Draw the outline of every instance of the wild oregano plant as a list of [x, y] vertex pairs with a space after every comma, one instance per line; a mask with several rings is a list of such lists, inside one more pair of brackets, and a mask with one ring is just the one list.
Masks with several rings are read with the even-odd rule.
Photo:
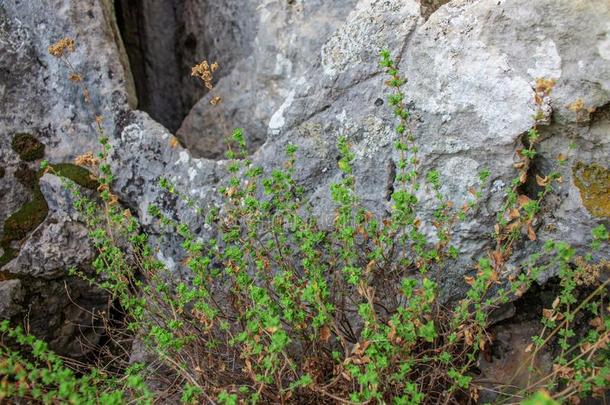
[[[227, 153], [229, 177], [218, 190], [225, 202], [220, 209], [201, 208], [168, 179], [160, 179], [159, 186], [171, 195], [176, 195], [206, 220], [211, 236], [205, 239], [152, 204], [148, 210], [165, 233], [181, 237], [187, 278], [181, 279], [156, 258], [156, 250], [129, 211], [121, 208], [111, 190], [113, 176], [108, 163], [110, 144], [98, 124], [102, 153], [81, 156], [77, 162], [89, 169], [100, 184], [98, 199], [68, 183], [98, 253], [93, 265], [97, 275], [78, 274], [110, 292], [116, 309], [122, 313], [121, 322], [107, 330], [108, 338], [124, 350], [104, 366], [75, 374], [43, 345], [31, 352], [23, 348], [35, 341], [5, 323], [0, 330], [10, 341], [0, 346], [6, 378], [0, 385], [0, 396], [49, 402], [98, 403], [129, 401], [140, 403], [153, 400], [144, 382], [165, 381], [166, 394], [185, 403], [382, 403], [407, 404], [476, 402], [484, 385], [477, 380], [478, 359], [493, 345], [489, 332], [492, 311], [525, 293], [541, 272], [558, 267], [561, 291], [552, 308], [544, 311], [542, 332], [532, 340], [532, 361], [545, 346], [560, 346], [552, 372], [516, 392], [502, 382], [493, 385], [499, 402], [515, 403], [538, 391], [533, 400], [561, 400], [581, 395], [598, 395], [609, 386], [607, 282], [600, 282], [592, 256], [578, 258], [564, 242], [551, 242], [523, 263], [521, 272], [506, 279], [504, 269], [523, 228], [532, 239], [530, 227], [556, 175], [541, 176], [537, 183], [545, 188], [535, 199], [523, 199], [520, 186], [526, 182], [538, 139], [536, 128], [529, 132], [527, 147], [518, 153], [526, 159], [497, 220], [495, 250], [478, 262], [475, 276], [466, 276], [465, 297], [453, 304], [440, 302], [440, 275], [461, 252], [451, 243], [455, 225], [474, 211], [491, 173], [481, 171], [479, 188], [467, 190], [473, 199], [457, 208], [442, 193], [441, 175], [435, 170], [420, 174], [417, 139], [412, 129], [403, 86], [405, 82], [388, 50], [381, 53], [381, 66], [388, 75], [389, 102], [396, 117], [397, 186], [391, 196], [391, 215], [379, 219], [360, 204], [353, 167], [355, 157], [347, 136], [338, 138], [340, 180], [331, 186], [330, 195], [336, 206], [333, 224], [323, 228], [312, 213], [303, 190], [294, 179], [298, 146], [287, 145], [285, 165], [268, 173], [248, 159], [243, 129], [234, 130]], [[430, 238], [422, 229], [417, 195], [424, 187], [433, 193], [437, 206], [432, 219], [436, 237]], [[136, 344], [151, 355], [146, 365], [130, 365], [128, 358], [131, 344]], [[594, 230], [593, 251], [606, 245], [609, 235], [602, 225]], [[590, 320], [584, 337], [576, 336], [575, 320], [585, 312]], [[60, 373], [38, 379], [47, 357]], [[578, 283], [589, 283], [593, 290], [577, 305]], [[538, 82], [537, 97], [547, 97], [551, 86]], [[34, 373], [24, 383], [22, 366]], [[66, 59], [69, 46], [56, 56]], [[11, 350], [10, 339], [23, 350]]]

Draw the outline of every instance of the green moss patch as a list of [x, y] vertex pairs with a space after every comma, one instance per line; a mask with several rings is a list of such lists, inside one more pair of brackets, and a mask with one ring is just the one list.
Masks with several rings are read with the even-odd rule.
[[38, 186], [35, 188], [32, 200], [25, 204], [8, 218], [6, 220], [4, 224], [4, 234], [0, 244], [4, 251], [4, 255], [0, 257], [0, 267], [3, 266], [15, 257], [18, 252], [10, 246], [12, 243], [22, 239], [44, 221], [48, 213], [48, 206], [44, 197]]
[[77, 184], [83, 187], [90, 189], [96, 189], [99, 185], [99, 183], [91, 177], [91, 173], [83, 167], [79, 166], [69, 163], [62, 163], [58, 164], [52, 164], [52, 172], [57, 175], [63, 177], [67, 178], [73, 181]]
[[574, 183], [579, 190], [582, 202], [585, 207], [593, 216], [610, 218], [610, 169], [597, 164], [586, 164], [578, 162], [572, 167]]
[[[0, 268], [17, 256], [18, 251], [11, 246], [13, 242], [18, 241], [26, 237], [28, 233], [33, 230], [44, 221], [48, 213], [48, 205], [40, 189], [39, 180], [44, 173], [43, 169], [37, 172], [31, 169], [26, 164], [22, 164], [18, 169], [15, 174], [18, 180], [26, 187], [32, 190], [33, 194], [32, 199], [9, 217], [4, 224], [4, 235], [0, 241], [0, 245], [3, 249], [4, 253], [0, 258]], [[79, 166], [68, 163], [52, 164], [52, 173], [56, 175], [70, 179], [80, 186], [90, 189], [96, 189], [99, 183], [91, 177], [91, 173], [87, 170]]]
[[15, 175], [19, 182], [32, 191], [33, 195], [31, 200], [23, 205], [19, 209], [6, 219], [3, 228], [3, 236], [0, 242], [0, 246], [5, 251], [0, 258], [0, 268], [17, 256], [18, 251], [12, 247], [12, 243], [20, 240], [26, 237], [28, 233], [35, 229], [39, 224], [43, 222], [48, 213], [48, 205], [40, 189], [39, 180], [43, 171], [36, 172], [25, 164], [21, 164], [15, 173]]
[[33, 197], [32, 200], [25, 204], [5, 221], [4, 228], [4, 234], [3, 242], [7, 237], [13, 240], [17, 240], [22, 239], [45, 219], [48, 212], [48, 208], [45, 198], [39, 190]]
[[13, 150], [17, 153], [22, 160], [27, 161], [32, 161], [44, 158], [45, 145], [43, 144], [31, 134], [23, 133], [17, 133], [13, 138], [12, 142], [12, 146]]
[[[9, 247], [4, 247], [3, 245], [2, 249], [3, 247], [4, 252], [2, 256], [0, 256], [0, 268], [1, 268], [16, 257], [17, 255], [15, 250]], [[5, 278], [0, 278], [0, 279], [4, 279]]]

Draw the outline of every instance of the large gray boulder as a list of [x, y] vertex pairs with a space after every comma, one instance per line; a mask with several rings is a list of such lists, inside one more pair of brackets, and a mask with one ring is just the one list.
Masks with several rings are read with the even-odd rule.
[[[51, 162], [70, 161], [76, 156], [97, 146], [94, 117], [98, 114], [104, 115], [106, 127], [110, 134], [116, 127], [117, 111], [127, 106], [130, 88], [125, 69], [123, 56], [115, 44], [115, 31], [108, 20], [105, 2], [73, 2], [61, 0], [52, 0], [29, 2], [7, 0], [0, 3], [0, 58], [0, 91], [3, 106], [0, 127], [3, 153], [11, 155], [9, 145], [12, 133], [21, 132], [38, 134], [39, 140], [46, 145], [46, 158]], [[91, 103], [84, 103], [81, 88], [69, 80], [69, 70], [63, 62], [48, 53], [48, 46], [64, 37], [73, 38], [77, 44], [76, 52], [70, 56], [71, 63], [81, 72], [86, 72], [84, 83], [91, 88]]]
[[[47, 202], [39, 205], [41, 210], [48, 206], [50, 214], [28, 232], [28, 236], [16, 238], [8, 234], [17, 257], [0, 268], [0, 279], [10, 278], [1, 282], [0, 317], [23, 325], [32, 333], [48, 341], [53, 349], [62, 355], [80, 358], [88, 353], [99, 340], [102, 331], [96, 313], [108, 307], [108, 295], [78, 277], [68, 277], [68, 269], [89, 270], [93, 252], [87, 241], [85, 228], [73, 217], [73, 210], [59, 179], [46, 174], [39, 187], [36, 173], [43, 158], [53, 163], [71, 162], [75, 156], [97, 148], [98, 144], [94, 118], [103, 114], [107, 133], [112, 134], [119, 118], [117, 112], [125, 110], [134, 100], [125, 58], [116, 43], [117, 32], [112, 22], [108, 1], [87, 3], [54, 0], [30, 2], [7, 0], [0, 3], [0, 132], [0, 239], [4, 239], [5, 221], [33, 198], [44, 198]], [[91, 103], [85, 103], [81, 89], [69, 80], [69, 70], [64, 63], [48, 54], [48, 46], [64, 37], [75, 38], [78, 50], [70, 56], [71, 63], [80, 71], [87, 71], [83, 81], [91, 89]], [[14, 146], [15, 135], [26, 133], [44, 146], [44, 154], [37, 153], [28, 156]]]
[[[73, 2], [58, 0], [27, 2], [7, 0], [0, 2], [0, 98], [2, 107], [0, 111], [0, 239], [4, 232], [1, 224], [14, 212], [32, 197], [31, 191], [18, 180], [17, 173], [22, 161], [12, 146], [14, 135], [21, 133], [30, 134], [46, 146], [44, 158], [52, 163], [69, 162], [76, 156], [97, 147], [97, 137], [94, 119], [95, 115], [104, 115], [107, 133], [112, 133], [116, 127], [117, 111], [125, 109], [129, 101], [133, 102], [133, 88], [123, 54], [116, 45], [116, 30], [108, 16], [108, 2]], [[71, 56], [71, 61], [78, 70], [86, 73], [83, 83], [95, 90], [91, 92], [91, 103], [84, 103], [81, 89], [69, 80], [69, 69], [59, 60], [48, 53], [47, 47], [63, 37], [75, 38], [78, 49]], [[31, 169], [36, 170], [40, 157], [34, 162], [29, 163]]]

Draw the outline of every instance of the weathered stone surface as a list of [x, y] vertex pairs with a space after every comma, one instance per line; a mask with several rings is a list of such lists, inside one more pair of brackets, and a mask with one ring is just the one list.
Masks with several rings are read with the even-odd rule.
[[61, 355], [73, 358], [81, 358], [91, 352], [95, 352], [96, 347], [104, 333], [100, 313], [108, 309], [108, 296], [104, 291], [91, 287], [88, 282], [77, 277], [53, 280], [31, 279], [26, 282], [22, 280], [25, 290], [25, 296], [23, 304], [24, 310], [14, 316], [14, 320], [27, 327], [30, 333], [48, 342], [51, 349]]
[[21, 276], [51, 279], [66, 276], [70, 268], [88, 268], [95, 255], [94, 250], [88, 240], [88, 230], [83, 224], [78, 222], [78, 214], [73, 206], [73, 199], [70, 193], [63, 184], [63, 180], [56, 176], [46, 173], [40, 180], [42, 192], [47, 202], [49, 209], [49, 213], [46, 219], [31, 234], [27, 240], [22, 246], [17, 257], [3, 268], [4, 271]]
[[78, 221], [78, 214], [73, 205], [73, 197], [63, 184], [65, 180], [51, 174], [45, 174], [40, 180], [40, 188], [49, 208], [49, 215], [30, 235], [21, 247], [18, 256], [2, 268], [3, 274], [18, 278], [0, 282], [0, 317], [14, 320], [25, 325], [31, 333], [47, 341], [52, 349], [63, 355], [78, 358], [93, 350], [104, 332], [100, 325], [99, 311], [107, 309], [109, 296], [103, 291], [78, 277], [68, 276], [68, 270], [73, 267], [81, 271], [91, 272], [91, 262], [94, 257], [94, 250], [88, 240], [88, 232], [85, 226]]
[[[0, 180], [0, 237], [4, 236], [3, 225], [6, 219], [32, 197], [31, 186], [22, 185], [24, 164], [12, 146], [14, 134], [29, 133], [45, 146], [45, 158], [52, 163], [71, 161], [75, 156], [97, 147], [94, 116], [104, 114], [107, 133], [112, 133], [116, 125], [117, 112], [127, 107], [125, 70], [114, 42], [114, 32], [105, 19], [106, 11], [100, 2], [61, 1], [57, 0], [29, 2], [8, 0], [0, 2], [0, 125], [0, 160], [5, 173]], [[0, 301], [8, 311], [1, 314], [27, 327], [30, 332], [48, 341], [53, 349], [64, 356], [79, 357], [87, 353], [102, 335], [94, 313], [108, 305], [106, 294], [90, 286], [88, 282], [66, 276], [67, 266], [74, 265], [78, 267], [89, 265], [91, 254], [83, 237], [83, 230], [71, 221], [69, 205], [60, 206], [60, 197], [49, 192], [43, 183], [42, 188], [54, 210], [48, 220], [33, 231], [30, 239], [14, 241], [21, 250], [21, 256], [9, 263], [17, 280], [3, 281], [3, 291], [10, 287], [14, 298], [3, 295]], [[83, 102], [82, 91], [69, 80], [69, 70], [61, 61], [48, 54], [48, 46], [62, 37], [73, 37], [77, 43], [77, 51], [69, 57], [78, 71], [86, 71], [84, 83], [92, 88], [90, 105]], [[26, 164], [29, 170], [37, 170], [40, 160]]]
[[421, 16], [427, 19], [440, 7], [445, 4], [451, 0], [420, 0]]
[[[507, 184], [516, 175], [511, 166], [522, 135], [533, 123], [533, 84], [537, 78], [555, 79], [557, 83], [551, 95], [552, 123], [541, 130], [544, 138], [533, 170], [545, 175], [557, 169], [563, 176], [563, 182], [556, 187], [556, 199], [551, 198], [544, 208], [543, 221], [538, 227], [540, 239], [562, 239], [582, 248], [590, 239], [590, 230], [599, 220], [591, 216], [575, 193], [574, 180], [569, 168], [578, 154], [589, 163], [609, 161], [608, 133], [595, 127], [600, 123], [584, 124], [569, 108], [576, 99], [583, 99], [587, 108], [601, 108], [608, 103], [610, 94], [608, 55], [603, 51], [609, 35], [607, 21], [610, 11], [610, 5], [605, 1], [575, 2], [568, 1], [527, 3], [520, 1], [453, 1], [438, 10], [414, 35], [401, 65], [409, 80], [407, 91], [421, 115], [416, 131], [420, 134], [425, 171], [435, 166], [440, 168], [446, 192], [459, 204], [460, 199], [454, 197], [473, 180], [477, 170], [485, 167], [491, 170], [494, 185]], [[465, 238], [482, 242], [482, 230], [489, 232], [503, 188], [494, 196], [487, 194], [485, 208], [476, 216], [482, 228], [472, 224]], [[465, 241], [466, 255], [477, 255], [477, 245]], [[571, 156], [565, 164], [556, 160], [559, 153]], [[557, 23], [563, 27], [559, 32]]]
[[190, 68], [204, 59], [218, 62], [221, 68], [216, 73], [216, 80], [232, 71], [236, 63], [250, 54], [258, 27], [258, 19], [253, 18], [261, 1], [226, 0], [221, 2], [205, 0], [158, 0], [153, 2], [138, 0], [120, 0], [115, 3], [118, 23], [129, 58], [139, 97], [138, 108], [148, 113], [172, 132], [178, 129], [185, 116], [206, 92], [199, 82], [190, 76]]
[[[498, 397], [494, 390], [494, 384], [510, 381], [516, 392], [527, 387], [533, 381], [537, 381], [550, 372], [553, 364], [552, 354], [545, 348], [537, 356], [535, 362], [532, 362], [531, 355], [527, 349], [531, 342], [532, 337], [540, 334], [540, 321], [522, 321], [518, 323], [512, 323], [494, 328], [494, 336], [496, 340], [488, 358], [481, 356], [477, 366], [482, 370], [480, 379], [483, 383], [480, 394], [483, 403], [492, 403]], [[527, 366], [533, 364], [532, 372]]]
[[[114, 111], [127, 105], [124, 70], [114, 40], [113, 30], [105, 20], [104, 11], [100, 3], [57, 0], [30, 2], [7, 0], [0, 4], [0, 90], [3, 107], [0, 118], [1, 151], [12, 159], [14, 155], [9, 145], [13, 134], [20, 132], [37, 134], [39, 141], [46, 145], [45, 155], [51, 162], [68, 161], [77, 155], [95, 147], [97, 135], [94, 130], [94, 116], [102, 113], [105, 117], [106, 129], [112, 131], [116, 126]], [[64, 36], [76, 39], [77, 49], [70, 59], [77, 70], [88, 73], [84, 76], [84, 83], [91, 88], [92, 103], [84, 103], [81, 89], [69, 80], [69, 69], [59, 60], [48, 53], [48, 46]]]
[[[105, 20], [106, 11], [102, 2], [86, 2], [55, 0], [28, 2], [8, 0], [0, 2], [0, 98], [2, 106], [0, 110], [0, 160], [6, 174], [0, 179], [0, 224], [4, 224], [5, 219], [31, 198], [31, 192], [18, 181], [14, 175], [22, 161], [11, 145], [14, 135], [18, 133], [30, 133], [45, 146], [45, 156], [51, 163], [70, 161], [77, 155], [97, 147], [97, 135], [95, 131], [94, 116], [100, 114], [105, 116], [106, 129], [110, 134], [116, 127], [116, 110], [125, 108], [128, 98], [124, 67], [114, 42], [114, 30]], [[77, 41], [77, 51], [71, 55], [71, 61], [78, 71], [87, 72], [84, 83], [96, 91], [91, 92], [92, 104], [84, 103], [81, 89], [68, 79], [69, 69], [59, 60], [48, 54], [48, 46], [66, 35]], [[38, 162], [34, 162], [31, 167], [36, 168]], [[4, 235], [0, 225], [0, 238]]]
[[[250, 14], [243, 16], [254, 23], [257, 28], [244, 27], [245, 33], [252, 36], [251, 44], [240, 47], [246, 51], [253, 48], [246, 57], [233, 63], [235, 67], [229, 75], [221, 79], [212, 93], [201, 99], [188, 115], [177, 133], [178, 137], [194, 155], [218, 159], [224, 156], [226, 138], [235, 127], [246, 128], [246, 136], [250, 150], [255, 150], [265, 141], [269, 127], [281, 127], [283, 121], [282, 113], [286, 106], [286, 100], [294, 99], [294, 87], [305, 80], [305, 72], [316, 63], [320, 48], [327, 38], [343, 21], [357, 1], [353, 0], [336, 1], [332, 0], [282, 1], [257, 0], [247, 3]], [[211, 55], [218, 54], [221, 65], [224, 61], [222, 56], [224, 46], [230, 55], [234, 54], [232, 45], [222, 40], [215, 44]], [[198, 27], [211, 37], [215, 36], [216, 24], [206, 27]], [[216, 106], [210, 105], [210, 98], [219, 95], [224, 102]], [[233, 8], [233, 1], [229, 1], [229, 7]], [[191, 21], [205, 21], [197, 18]], [[205, 3], [200, 1], [195, 4]]]

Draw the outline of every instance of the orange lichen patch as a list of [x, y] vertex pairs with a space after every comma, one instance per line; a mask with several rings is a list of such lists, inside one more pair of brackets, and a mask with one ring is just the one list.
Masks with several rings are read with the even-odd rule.
[[585, 207], [593, 216], [610, 218], [610, 169], [597, 164], [585, 164], [581, 162], [577, 162], [573, 167], [573, 179], [574, 183], [579, 190], [582, 202]]

